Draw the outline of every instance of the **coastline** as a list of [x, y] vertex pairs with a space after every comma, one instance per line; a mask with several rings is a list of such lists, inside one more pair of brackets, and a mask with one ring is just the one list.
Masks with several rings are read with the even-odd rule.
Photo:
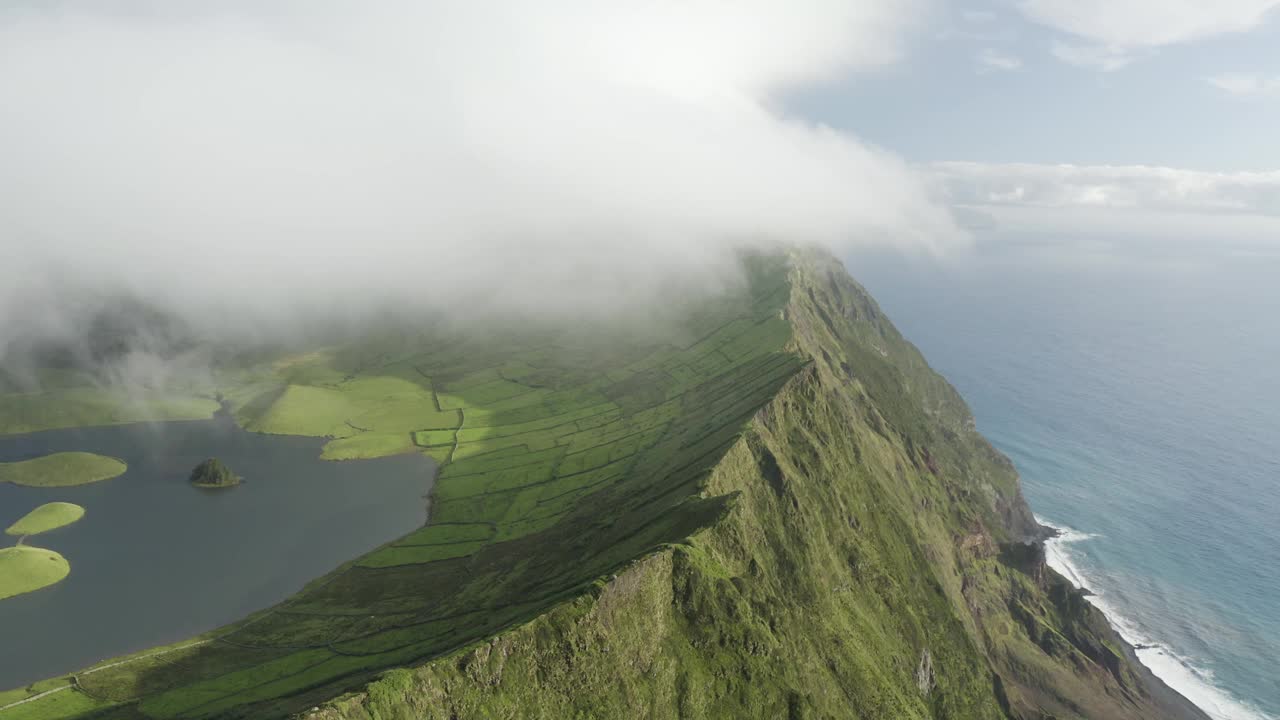
[[1070, 545], [1099, 538], [1096, 534], [1085, 533], [1052, 522], [1036, 514], [1035, 521], [1054, 532], [1043, 541], [1047, 564], [1085, 594], [1087, 600], [1103, 614], [1116, 632], [1126, 642], [1126, 648], [1155, 678], [1215, 720], [1280, 720], [1256, 708], [1213, 683], [1212, 673], [1197, 667], [1192, 660], [1180, 655], [1170, 646], [1145, 634], [1112, 603], [1090, 578], [1087, 570], [1077, 563], [1070, 550]]

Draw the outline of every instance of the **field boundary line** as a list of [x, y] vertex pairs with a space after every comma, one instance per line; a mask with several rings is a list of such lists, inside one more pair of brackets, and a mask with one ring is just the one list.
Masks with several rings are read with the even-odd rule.
[[[125, 659], [90, 669], [80, 673], [72, 673], [68, 684], [0, 707], [0, 712], [14, 708], [66, 690], [78, 689], [80, 677], [141, 660], [166, 654], [210, 643], [214, 639], [208, 639], [196, 642]], [[81, 689], [81, 692], [92, 699], [99, 700]]]

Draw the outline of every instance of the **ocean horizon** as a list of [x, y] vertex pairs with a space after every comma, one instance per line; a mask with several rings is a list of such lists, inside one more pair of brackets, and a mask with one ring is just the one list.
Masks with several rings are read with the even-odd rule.
[[1060, 531], [1046, 546], [1048, 564], [1090, 595], [1147, 667], [1216, 720], [1276, 720], [1280, 715], [1280, 382], [1273, 363], [1280, 357], [1280, 335], [1272, 331], [1280, 314], [1280, 262], [1222, 254], [1192, 263], [1135, 258], [1072, 264], [1055, 257], [1005, 247], [937, 261], [861, 256], [848, 262], [851, 272], [872, 291], [895, 324], [960, 391], [975, 412], [978, 428], [1017, 465], [1029, 503], [1041, 522]]

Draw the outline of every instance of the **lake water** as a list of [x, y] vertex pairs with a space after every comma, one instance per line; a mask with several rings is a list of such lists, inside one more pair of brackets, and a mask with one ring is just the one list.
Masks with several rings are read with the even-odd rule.
[[1143, 249], [1130, 242], [1100, 249], [1010, 243], [936, 261], [860, 257], [848, 263], [899, 327], [971, 403], [981, 431], [1016, 462], [1027, 497], [1037, 516], [1068, 531], [1048, 547], [1050, 564], [1098, 594], [1092, 599], [1139, 650], [1143, 663], [1219, 720], [1280, 719], [1280, 257], [1233, 251], [1226, 241], [1179, 248], [1168, 242]]
[[[435, 471], [433, 462], [418, 454], [362, 461], [328, 462], [319, 460], [322, 439], [247, 433], [226, 419], [52, 431], [0, 438], [0, 461], [22, 460], [58, 451], [88, 451], [122, 458], [130, 469], [115, 479], [76, 488], [38, 489], [0, 483], [0, 529], [38, 505], [52, 501], [74, 502], [87, 510], [80, 523], [27, 539], [27, 544], [57, 550], [71, 563], [71, 574], [63, 582], [40, 591], [0, 601], [0, 690], [73, 671], [102, 659], [181, 640], [231, 622], [280, 601], [337, 566], [421, 526], [427, 518], [427, 496]], [[192, 467], [209, 456], [217, 456], [246, 481], [233, 489], [201, 490], [186, 482]]]

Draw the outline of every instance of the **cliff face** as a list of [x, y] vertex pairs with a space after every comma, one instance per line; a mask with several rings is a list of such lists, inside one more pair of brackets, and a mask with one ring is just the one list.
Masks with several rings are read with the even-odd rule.
[[790, 297], [781, 313], [793, 331], [789, 348], [807, 362], [751, 419], [700, 487], [702, 498], [728, 499], [728, 511], [681, 542], [669, 543], [523, 625], [421, 666], [389, 671], [379, 681], [303, 715], [318, 719], [522, 717], [789, 718], [1011, 718], [1168, 719], [1206, 717], [1144, 670], [1098, 612], [1043, 562], [1042, 535], [1021, 495], [1013, 466], [980, 436], [962, 399], [896, 331], [870, 297], [828, 256], [804, 251], [791, 257]]

